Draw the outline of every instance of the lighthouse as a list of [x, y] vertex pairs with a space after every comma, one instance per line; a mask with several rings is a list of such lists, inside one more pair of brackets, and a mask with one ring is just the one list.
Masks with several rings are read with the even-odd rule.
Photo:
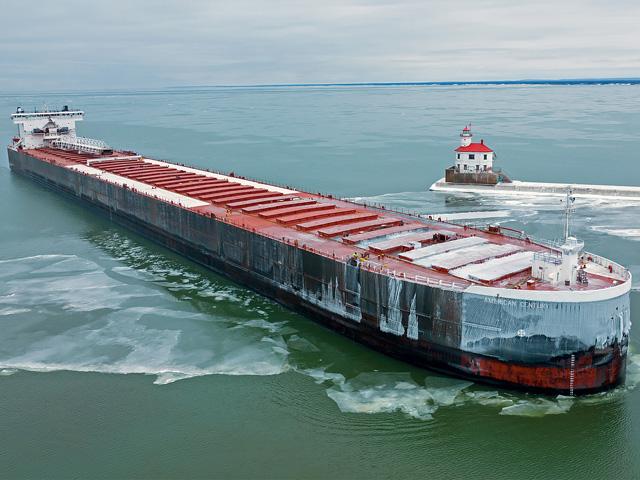
[[456, 171], [460, 173], [470, 173], [491, 172], [493, 169], [494, 151], [486, 145], [482, 139], [479, 143], [473, 143], [473, 135], [469, 126], [465, 126], [460, 135], [461, 141], [461, 145], [455, 149], [456, 156], [455, 161]]
[[460, 145], [454, 151], [455, 155], [453, 165], [445, 170], [445, 183], [454, 184], [495, 185], [499, 183], [511, 183], [511, 180], [499, 169], [494, 168], [495, 152], [482, 140], [479, 142], [474, 142], [470, 126], [466, 125], [460, 134]]

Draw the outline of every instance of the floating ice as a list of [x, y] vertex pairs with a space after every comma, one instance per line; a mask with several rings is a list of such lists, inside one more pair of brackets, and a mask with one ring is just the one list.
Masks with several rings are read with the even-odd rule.
[[472, 391], [470, 390], [465, 392], [466, 399], [472, 402], [483, 406], [500, 407], [507, 407], [513, 405], [515, 401], [496, 391]]
[[299, 351], [308, 352], [320, 352], [320, 349], [313, 344], [309, 341], [297, 335], [291, 335], [287, 342], [287, 346], [292, 349]]
[[410, 375], [406, 373], [363, 373], [340, 385], [335, 385], [327, 390], [327, 394], [338, 406], [342, 412], [355, 413], [389, 413], [400, 412], [417, 419], [428, 420], [432, 418], [432, 414], [442, 406], [452, 405], [460, 393], [471, 384], [467, 382], [458, 382], [446, 387], [423, 387], [414, 382]]
[[345, 378], [342, 374], [338, 373], [327, 372], [325, 368], [316, 368], [312, 369], [307, 369], [297, 370], [298, 372], [306, 375], [314, 379], [318, 385], [329, 381], [336, 385], [341, 385], [345, 383]]
[[473, 404], [499, 409], [498, 414], [506, 416], [542, 417], [548, 415], [568, 414], [574, 405], [585, 405], [601, 404], [617, 398], [640, 383], [640, 355], [632, 355], [629, 360], [626, 386], [609, 391], [581, 397], [569, 397], [560, 395], [554, 398], [532, 395], [523, 395], [514, 392], [487, 390], [470, 382], [463, 382], [441, 377], [427, 377], [426, 387], [416, 384], [408, 373], [383, 373], [377, 372], [363, 373], [347, 381], [338, 373], [328, 373], [324, 368], [302, 370], [298, 371], [315, 379], [318, 385], [330, 381], [333, 385], [325, 391], [342, 412], [371, 414], [400, 412], [420, 420], [430, 420], [440, 408]]
[[575, 398], [558, 396], [555, 401], [544, 398], [535, 398], [519, 400], [513, 405], [502, 408], [500, 415], [509, 415], [533, 417], [541, 417], [547, 415], [551, 415], [567, 413], [574, 404]]
[[15, 315], [23, 313], [27, 313], [31, 311], [31, 309], [29, 308], [16, 308], [6, 307], [4, 308], [0, 308], [0, 316], [11, 315]]
[[629, 354], [627, 361], [627, 367], [625, 387], [630, 390], [635, 388], [640, 382], [640, 354]]
[[280, 331], [286, 322], [271, 322], [261, 319], [256, 319], [243, 322], [242, 321], [242, 325], [249, 327], [259, 328], [264, 329], [272, 333]]
[[596, 226], [598, 225], [589, 227], [591, 230], [603, 233], [610, 235], [628, 239], [636, 241], [640, 241], [640, 228], [612, 228], [608, 226]]
[[[0, 356], [0, 366], [3, 376], [19, 369], [46, 372], [60, 370], [128, 374], [132, 373], [157, 375], [156, 383], [163, 384], [190, 377], [213, 374], [236, 375], [275, 375], [289, 369], [287, 344], [278, 332], [282, 325], [254, 319], [255, 325], [263, 328], [235, 330], [233, 326], [242, 325], [258, 310], [253, 304], [265, 305], [256, 295], [204, 276], [164, 257], [149, 253], [125, 239], [114, 240], [105, 234], [97, 240], [112, 242], [122, 259], [140, 267], [114, 265], [113, 258], [101, 258], [99, 263], [72, 255], [45, 255], [4, 260], [0, 270], [7, 278], [0, 283], [0, 319], [3, 331], [3, 347]], [[190, 302], [176, 302], [167, 291], [173, 287], [190, 294], [204, 289], [221, 295], [209, 295], [204, 307], [209, 310], [212, 299], [225, 298], [224, 315], [218, 316], [195, 310]], [[165, 297], [161, 303], [155, 297]]]

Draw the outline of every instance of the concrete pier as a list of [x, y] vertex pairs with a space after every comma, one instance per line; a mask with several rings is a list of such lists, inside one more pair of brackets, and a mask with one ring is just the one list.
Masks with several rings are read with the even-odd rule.
[[485, 195], [513, 195], [530, 196], [534, 195], [545, 196], [565, 196], [568, 188], [572, 189], [572, 194], [577, 197], [592, 198], [622, 199], [640, 202], [640, 187], [632, 186], [597, 185], [581, 184], [514, 181], [510, 183], [499, 183], [495, 185], [463, 184], [449, 183], [442, 178], [430, 186], [429, 190], [434, 191], [457, 193], [475, 193]]

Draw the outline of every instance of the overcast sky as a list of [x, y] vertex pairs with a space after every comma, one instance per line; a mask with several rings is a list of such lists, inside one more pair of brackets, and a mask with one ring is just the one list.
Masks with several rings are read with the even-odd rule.
[[52, 90], [235, 84], [343, 82], [383, 82], [598, 77], [640, 77], [640, 1], [541, 0], [529, 1], [411, 0], [261, 0], [195, 1], [108, 0], [99, 2], [56, 0], [39, 2], [1, 1], [2, 25], [0, 32], [0, 90]]

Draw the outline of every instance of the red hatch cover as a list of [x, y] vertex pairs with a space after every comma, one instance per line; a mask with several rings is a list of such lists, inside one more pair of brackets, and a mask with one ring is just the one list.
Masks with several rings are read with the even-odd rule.
[[314, 199], [302, 199], [298, 200], [289, 200], [270, 204], [264, 205], [259, 205], [242, 208], [242, 212], [247, 213], [255, 213], [267, 211], [282, 208], [286, 206], [305, 205], [315, 204], [318, 202]]
[[348, 233], [370, 230], [379, 226], [385, 225], [388, 226], [399, 225], [403, 224], [402, 220], [395, 218], [379, 218], [379, 219], [347, 225], [340, 225], [323, 229], [318, 231], [319, 234], [324, 237], [331, 237]]
[[311, 211], [335, 209], [337, 205], [327, 203], [323, 204], [315, 203], [315, 204], [281, 208], [259, 213], [259, 216], [265, 218], [274, 218], [291, 214]]
[[317, 220], [298, 224], [297, 228], [304, 231], [315, 230], [320, 228], [332, 226], [334, 225], [349, 224], [353, 223], [357, 221], [370, 220], [377, 218], [378, 214], [371, 212], [361, 212], [359, 213], [355, 213]]
[[277, 218], [278, 223], [286, 225], [295, 224], [309, 220], [314, 220], [329, 217], [335, 217], [344, 214], [354, 213], [356, 209], [341, 209], [337, 208], [335, 209], [321, 210], [308, 212], [298, 213]]

